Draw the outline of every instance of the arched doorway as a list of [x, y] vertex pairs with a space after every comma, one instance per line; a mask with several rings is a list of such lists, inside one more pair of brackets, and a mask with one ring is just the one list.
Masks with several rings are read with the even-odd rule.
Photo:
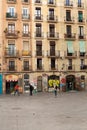
[[72, 90], [76, 90], [75, 85], [75, 76], [73, 75], [69, 75], [67, 76], [66, 77], [66, 90], [68, 91]]

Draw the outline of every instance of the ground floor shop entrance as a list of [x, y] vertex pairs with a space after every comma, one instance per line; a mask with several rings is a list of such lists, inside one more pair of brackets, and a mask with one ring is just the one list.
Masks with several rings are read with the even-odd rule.
[[66, 78], [66, 90], [68, 91], [72, 90], [76, 90], [75, 85], [75, 76], [73, 75], [68, 75]]
[[6, 81], [6, 94], [9, 94], [14, 92], [14, 89], [15, 85], [19, 82], [17, 81]]
[[6, 75], [6, 84], [5, 85], [6, 87], [5, 91], [6, 89], [6, 94], [9, 94], [14, 92], [14, 88], [15, 86], [18, 82], [18, 76], [16, 75]]

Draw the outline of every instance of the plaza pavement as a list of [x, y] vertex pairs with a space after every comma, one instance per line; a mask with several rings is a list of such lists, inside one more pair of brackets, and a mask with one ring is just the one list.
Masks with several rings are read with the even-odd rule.
[[55, 97], [53, 93], [39, 93], [32, 95], [34, 96], [29, 96], [29, 94], [23, 94], [19, 96], [7, 95], [0, 95], [0, 130], [87, 130], [87, 92], [65, 92], [63, 93], [59, 93], [55, 99]]

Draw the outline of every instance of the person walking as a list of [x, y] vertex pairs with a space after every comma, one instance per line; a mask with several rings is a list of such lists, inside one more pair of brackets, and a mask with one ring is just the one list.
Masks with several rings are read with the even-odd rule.
[[56, 98], [57, 95], [57, 87], [54, 83], [54, 92]]
[[34, 93], [32, 93], [34, 88], [33, 87], [29, 82], [30, 90], [30, 96], [34, 95], [32, 94]]
[[19, 92], [19, 86], [20, 85], [16, 84], [14, 92], [14, 97], [17, 92], [18, 96], [20, 95]]

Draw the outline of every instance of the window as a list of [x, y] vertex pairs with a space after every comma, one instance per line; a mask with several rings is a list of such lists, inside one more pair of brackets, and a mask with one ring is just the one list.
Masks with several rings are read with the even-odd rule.
[[23, 34], [28, 34], [29, 32], [29, 25], [27, 24], [23, 24]]
[[78, 7], [81, 7], [81, 2], [82, 4], [81, 0], [78, 0]]
[[15, 48], [15, 44], [8, 44], [8, 51], [9, 55], [14, 56], [16, 52]]
[[68, 62], [69, 66], [68, 64], [68, 69], [71, 70], [72, 70], [72, 59], [69, 59]]
[[66, 0], [66, 5], [69, 6], [70, 4], [70, 0]]
[[15, 24], [8, 24], [8, 32], [11, 33], [15, 33]]
[[29, 18], [29, 15], [28, 8], [23, 8], [22, 11], [22, 18]]
[[14, 17], [15, 15], [15, 8], [13, 7], [9, 7], [8, 9], [8, 13], [11, 14], [9, 15]]
[[71, 11], [70, 10], [66, 10], [66, 21], [71, 21]]
[[55, 56], [55, 42], [51, 41], [50, 44], [50, 56]]
[[11, 61], [13, 60], [9, 61], [9, 70], [11, 71], [15, 70], [15, 61]]
[[29, 2], [29, 0], [21, 0], [24, 2]]
[[80, 68], [83, 69], [85, 69], [85, 63], [84, 59], [81, 59], [80, 63], [81, 61], [80, 65], [81, 64]]
[[78, 22], [83, 22], [83, 12], [82, 11], [78, 11]]
[[42, 59], [37, 59], [37, 69], [41, 70], [42, 68]]
[[79, 26], [79, 38], [83, 38], [84, 34], [84, 27], [83, 26]]
[[68, 38], [69, 37], [71, 37], [71, 25], [67, 25], [66, 28]]
[[54, 0], [48, 0], [48, 4], [54, 4]]
[[42, 56], [42, 41], [37, 41], [36, 44], [36, 55], [38, 56]]
[[26, 71], [29, 70], [29, 61], [25, 61], [23, 62], [24, 66], [24, 70]]
[[41, 31], [42, 29], [41, 24], [36, 24], [36, 37], [41, 37]]
[[41, 8], [36, 8], [35, 11], [35, 18], [37, 19], [41, 19]]
[[29, 42], [27, 41], [23, 41], [23, 49], [24, 51], [28, 51], [29, 49]]
[[55, 58], [51, 58], [51, 69], [55, 69]]
[[50, 37], [54, 37], [55, 35], [55, 25], [51, 24], [49, 26]]
[[54, 9], [49, 9], [49, 18], [50, 20], [54, 20]]

